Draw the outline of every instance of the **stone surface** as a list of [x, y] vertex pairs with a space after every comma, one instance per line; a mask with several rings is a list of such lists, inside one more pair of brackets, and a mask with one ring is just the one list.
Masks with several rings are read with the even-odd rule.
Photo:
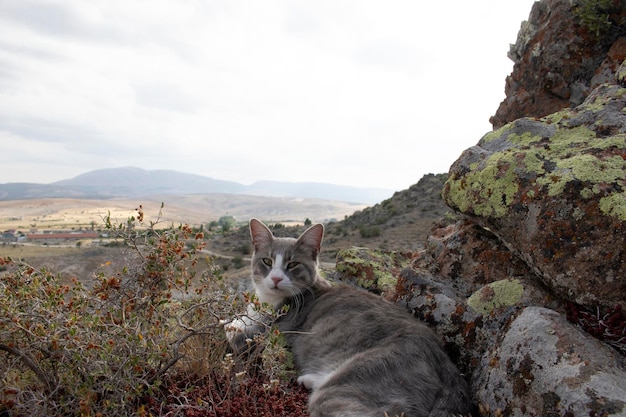
[[465, 151], [452, 167], [444, 189], [444, 198], [451, 207], [473, 218], [475, 222], [494, 233], [514, 254], [524, 261], [558, 298], [589, 306], [599, 304], [607, 308], [626, 303], [626, 289], [626, 173], [626, 89], [615, 84], [598, 87], [578, 108], [564, 110], [541, 119], [520, 119], [484, 136], [477, 145]]
[[620, 361], [613, 351], [573, 326], [554, 311], [539, 307], [527, 307], [511, 323], [500, 342], [494, 345], [484, 358], [474, 377], [473, 385], [480, 402], [488, 404], [492, 410], [501, 409], [504, 416], [626, 416], [626, 374]]
[[375, 293], [382, 294], [387, 298], [392, 298], [396, 288], [397, 281], [399, 274], [410, 261], [412, 254], [393, 251], [373, 250], [362, 248], [354, 247], [346, 250], [339, 251], [337, 255], [336, 266], [336, 274], [330, 278], [336, 281], [344, 281], [364, 288]]
[[[418, 253], [412, 263], [412, 267], [417, 270], [424, 269], [437, 276], [441, 282], [451, 287], [462, 297], [468, 297], [486, 284], [506, 278], [521, 279], [527, 282], [536, 282], [537, 278], [526, 264], [507, 249], [493, 233], [470, 220], [463, 219], [449, 225], [443, 221], [436, 225], [427, 238], [424, 250]], [[546, 300], [541, 301], [546, 305], [550, 304], [549, 294], [545, 293]]]
[[528, 21], [522, 23], [516, 43], [510, 47], [509, 57], [514, 63], [513, 72], [506, 79], [505, 93], [506, 97], [490, 121], [496, 129], [522, 117], [541, 117], [568, 107], [579, 105], [596, 86], [609, 80], [622, 50], [619, 45], [612, 49], [614, 43], [625, 36], [624, 21], [626, 6], [623, 2], [616, 1], [604, 8], [601, 3], [609, 3], [587, 0], [572, 1], [566, 0], [544, 0], [534, 3]]
[[460, 297], [449, 287], [439, 282], [437, 277], [424, 270], [416, 270], [412, 268], [406, 268], [400, 275], [398, 281], [395, 301], [406, 307], [419, 319], [431, 326], [441, 338], [445, 350], [462, 372], [469, 375], [478, 364], [487, 342], [488, 336], [483, 324], [482, 315], [469, 308], [464, 298]]

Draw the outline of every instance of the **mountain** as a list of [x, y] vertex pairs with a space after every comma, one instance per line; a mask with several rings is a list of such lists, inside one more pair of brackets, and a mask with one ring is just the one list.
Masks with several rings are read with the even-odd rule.
[[235, 182], [220, 180], [193, 174], [169, 170], [147, 170], [131, 167], [104, 169], [91, 171], [70, 179], [60, 181], [50, 184], [55, 186], [78, 187], [101, 194], [105, 194], [117, 197], [154, 195], [159, 194], [184, 194], [207, 193], [241, 193], [246, 187]]
[[199, 175], [169, 170], [145, 170], [133, 167], [125, 167], [90, 171], [73, 178], [46, 184], [24, 183], [14, 183], [0, 184], [0, 201], [54, 197], [64, 197], [94, 199], [133, 197], [156, 195], [195, 194], [241, 194], [274, 197], [314, 198], [368, 204], [374, 204], [390, 196], [394, 191], [377, 188], [365, 188], [306, 182], [302, 183], [271, 181], [259, 181], [251, 185], [245, 185], [235, 182], [216, 179]]

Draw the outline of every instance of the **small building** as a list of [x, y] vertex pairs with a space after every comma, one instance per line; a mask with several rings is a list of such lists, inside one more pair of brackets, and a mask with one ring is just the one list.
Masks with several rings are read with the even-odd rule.
[[0, 236], [0, 242], [17, 242], [18, 238], [15, 230], [5, 230]]

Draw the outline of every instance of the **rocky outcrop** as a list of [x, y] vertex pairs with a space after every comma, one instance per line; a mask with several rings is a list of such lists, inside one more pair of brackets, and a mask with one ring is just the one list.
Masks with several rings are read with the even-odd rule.
[[626, 185], [626, 91], [618, 85], [605, 85], [597, 88], [580, 106], [539, 119], [519, 119], [483, 137], [477, 145], [464, 152], [451, 168], [449, 178], [444, 188], [444, 198], [450, 206], [471, 217], [476, 224], [491, 231], [549, 287], [558, 298], [589, 306], [599, 305], [607, 308], [626, 302]]
[[[452, 166], [442, 193], [447, 204], [457, 212], [457, 220], [443, 219], [432, 229], [422, 250], [414, 255], [410, 266], [398, 273], [397, 269], [387, 271], [398, 280], [392, 297], [437, 331], [448, 353], [470, 381], [481, 416], [626, 416], [626, 133], [626, 40], [624, 36], [625, 1], [604, 0], [543, 0], [536, 3], [511, 52], [516, 68], [507, 81], [507, 98], [492, 121], [498, 128], [463, 153]], [[371, 259], [364, 249], [351, 253], [350, 265], [360, 265], [358, 258]], [[385, 283], [394, 282], [387, 274], [353, 269], [363, 276], [385, 276]]]
[[[507, 249], [493, 233], [470, 220], [464, 219], [447, 225], [445, 220], [435, 225], [426, 240], [426, 250], [422, 251], [415, 255], [412, 265], [414, 271], [424, 271], [437, 276], [439, 281], [453, 288], [460, 296], [467, 297], [485, 285], [500, 280], [504, 277], [523, 280], [531, 285], [539, 286], [536, 277], [530, 268], [520, 259]], [[550, 304], [549, 295], [546, 291], [542, 304]]]
[[608, 0], [544, 0], [535, 3], [528, 20], [522, 24], [516, 43], [511, 46], [508, 56], [514, 63], [513, 72], [506, 79], [505, 91], [506, 97], [490, 120], [495, 129], [523, 117], [540, 117], [581, 104], [591, 91], [599, 85], [613, 80], [614, 71], [626, 57], [623, 38], [626, 34], [626, 15], [624, 2]]

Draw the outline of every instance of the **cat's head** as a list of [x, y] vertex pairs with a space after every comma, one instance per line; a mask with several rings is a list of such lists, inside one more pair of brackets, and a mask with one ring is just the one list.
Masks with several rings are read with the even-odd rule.
[[257, 219], [251, 219], [250, 224], [250, 230], [254, 252], [252, 260], [252, 276], [255, 289], [260, 301], [270, 303], [277, 307], [283, 304], [288, 298], [309, 290], [315, 287], [322, 288], [329, 286], [328, 282], [318, 276], [318, 256], [320, 252], [324, 229], [322, 224], [313, 225], [296, 238], [275, 237], [267, 226]]

